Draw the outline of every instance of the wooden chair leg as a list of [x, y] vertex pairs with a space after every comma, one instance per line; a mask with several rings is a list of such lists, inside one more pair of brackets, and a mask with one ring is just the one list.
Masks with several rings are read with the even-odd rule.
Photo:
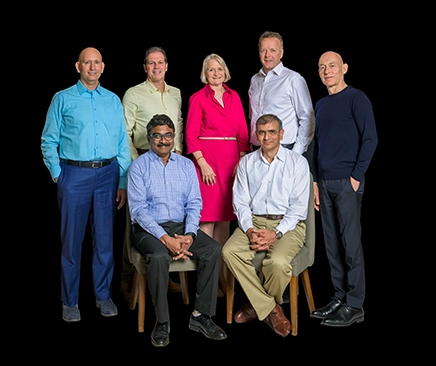
[[139, 274], [135, 268], [134, 275], [132, 286], [132, 290], [130, 299], [129, 304], [129, 308], [130, 310], [134, 310], [136, 307], [137, 302], [138, 298], [138, 278]]
[[181, 285], [183, 302], [185, 305], [189, 304], [189, 294], [188, 287], [187, 272], [185, 271], [181, 271], [180, 273], [179, 271], [179, 276]]
[[226, 307], [227, 319], [227, 323], [230, 324], [232, 323], [233, 314], [234, 296], [234, 288], [235, 280], [233, 275], [231, 271], [227, 268], [226, 289]]
[[308, 304], [308, 305], [310, 312], [314, 311], [315, 309], [314, 301], [310, 282], [308, 269], [305, 269], [302, 273], [302, 280], [303, 286]]
[[138, 332], [144, 332], [145, 316], [146, 294], [146, 274], [139, 274], [138, 272], [138, 284], [137, 289], [138, 293], [137, 298], [138, 296]]
[[297, 335], [298, 331], [298, 276], [292, 276], [290, 282], [290, 303], [291, 325], [291, 334], [295, 336]]

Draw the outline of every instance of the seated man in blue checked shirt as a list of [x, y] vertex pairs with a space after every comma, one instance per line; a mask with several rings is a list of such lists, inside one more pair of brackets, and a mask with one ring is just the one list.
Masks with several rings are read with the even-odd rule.
[[211, 316], [215, 315], [217, 298], [219, 272], [221, 256], [221, 245], [199, 229], [200, 214], [202, 203], [198, 180], [193, 162], [189, 159], [173, 152], [175, 133], [175, 127], [169, 116], [157, 113], [147, 124], [147, 136], [151, 149], [133, 161], [128, 171], [127, 189], [128, 203], [132, 221], [131, 243], [145, 257], [148, 285], [155, 308], [156, 322], [150, 340], [155, 347], [162, 347], [169, 344], [170, 321], [167, 297], [170, 261], [175, 260], [187, 260], [194, 259], [198, 261], [198, 271], [195, 302], [195, 309], [189, 319], [189, 329], [203, 333], [208, 339], [221, 340], [227, 338], [226, 333], [212, 321]]

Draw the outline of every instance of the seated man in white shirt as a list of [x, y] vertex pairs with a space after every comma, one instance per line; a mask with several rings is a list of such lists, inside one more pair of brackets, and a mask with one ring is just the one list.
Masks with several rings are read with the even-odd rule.
[[[282, 122], [278, 117], [272, 114], [265, 114], [256, 121], [256, 135], [261, 148], [245, 156], [240, 160], [233, 188], [233, 207], [239, 224], [222, 249], [223, 260], [240, 284], [250, 302], [235, 313], [235, 322], [242, 323], [258, 318], [266, 323], [277, 334], [285, 338], [289, 333], [291, 326], [280, 305], [283, 301], [282, 296], [292, 276], [291, 260], [298, 254], [304, 243], [306, 229], [304, 221], [306, 219], [310, 189], [310, 174], [308, 162], [302, 155], [283, 147], [280, 143], [284, 133]], [[258, 275], [252, 261], [257, 251], [267, 251], [266, 256], [262, 263], [262, 280]]]

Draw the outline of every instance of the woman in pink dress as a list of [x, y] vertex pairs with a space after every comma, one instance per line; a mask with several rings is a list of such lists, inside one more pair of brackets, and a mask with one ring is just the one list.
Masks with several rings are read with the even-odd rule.
[[[200, 77], [205, 86], [190, 97], [187, 116], [186, 131], [187, 154], [192, 154], [198, 175], [203, 202], [203, 207], [201, 212], [200, 229], [212, 237], [223, 247], [229, 236], [230, 221], [236, 218], [233, 212], [232, 201], [232, 188], [235, 174], [240, 158], [249, 152], [248, 129], [241, 100], [237, 93], [224, 84], [230, 79], [230, 72], [223, 58], [215, 54], [210, 54], [204, 60]], [[221, 268], [219, 286], [222, 292], [225, 292], [225, 282], [223, 268]]]

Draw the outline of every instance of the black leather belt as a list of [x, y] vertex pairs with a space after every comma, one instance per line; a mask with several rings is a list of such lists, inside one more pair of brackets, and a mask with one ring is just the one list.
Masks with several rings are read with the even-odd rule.
[[260, 215], [256, 214], [255, 216], [266, 218], [269, 220], [279, 220], [283, 219], [284, 215], [268, 215], [270, 214]]
[[290, 144], [282, 144], [282, 146], [288, 149], [292, 150], [295, 144], [296, 143], [292, 143]]
[[114, 156], [113, 158], [93, 161], [78, 161], [62, 159], [62, 160], [65, 164], [74, 166], [92, 168], [100, 168], [111, 164], [116, 158]]

